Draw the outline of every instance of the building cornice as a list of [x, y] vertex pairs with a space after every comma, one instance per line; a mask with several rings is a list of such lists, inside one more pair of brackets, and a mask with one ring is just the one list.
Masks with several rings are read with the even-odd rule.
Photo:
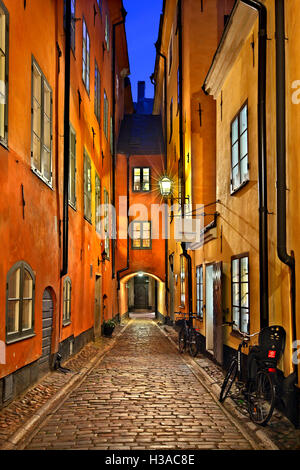
[[221, 91], [222, 87], [246, 40], [254, 26], [258, 18], [258, 14], [257, 10], [246, 4], [241, 0], [237, 0], [232, 11], [231, 15], [225, 28], [222, 37], [203, 85], [203, 89], [205, 93], [211, 95], [216, 99]]

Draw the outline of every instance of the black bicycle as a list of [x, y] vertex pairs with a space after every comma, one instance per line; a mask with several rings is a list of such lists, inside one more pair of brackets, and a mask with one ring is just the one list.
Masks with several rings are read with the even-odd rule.
[[[279, 326], [271, 326], [264, 329], [260, 332], [250, 335], [240, 331], [239, 329], [235, 330], [242, 336], [237, 352], [236, 356], [233, 357], [221, 388], [219, 401], [222, 402], [229, 396], [239, 404], [246, 402], [248, 412], [252, 421], [258, 425], [265, 426], [270, 420], [274, 410], [276, 397], [277, 369], [276, 370], [277, 363], [283, 353], [285, 345], [285, 332], [283, 328]], [[242, 354], [242, 348], [249, 346], [250, 338], [259, 335], [259, 346], [253, 348], [256, 370], [255, 377], [251, 377], [252, 380], [243, 381], [241, 364]], [[228, 322], [223, 325], [235, 326], [235, 322]], [[232, 394], [233, 384], [234, 386], [234, 391]]]
[[182, 327], [180, 330], [178, 336], [178, 344], [180, 353], [184, 353], [188, 347], [190, 355], [195, 358], [199, 352], [200, 348], [197, 330], [193, 326], [193, 319], [197, 319], [197, 315], [193, 314], [188, 314], [182, 319], [183, 323]]

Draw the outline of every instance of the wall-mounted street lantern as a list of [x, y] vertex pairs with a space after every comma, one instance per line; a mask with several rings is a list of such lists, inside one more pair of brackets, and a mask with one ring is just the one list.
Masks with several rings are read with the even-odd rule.
[[173, 193], [173, 181], [167, 176], [163, 176], [159, 181], [159, 186], [161, 195], [166, 198], [171, 197]]

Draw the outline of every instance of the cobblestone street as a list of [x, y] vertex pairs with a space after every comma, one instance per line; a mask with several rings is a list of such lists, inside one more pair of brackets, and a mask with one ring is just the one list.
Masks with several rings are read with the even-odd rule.
[[248, 433], [244, 430], [231, 418], [207, 389], [202, 385], [189, 365], [178, 353], [154, 322], [147, 320], [133, 320], [118, 339], [116, 344], [92, 370], [79, 387], [74, 390], [60, 407], [49, 416], [47, 420], [25, 445], [26, 449], [45, 449], [49, 450], [70, 449], [136, 450], [161, 449], [259, 449]]

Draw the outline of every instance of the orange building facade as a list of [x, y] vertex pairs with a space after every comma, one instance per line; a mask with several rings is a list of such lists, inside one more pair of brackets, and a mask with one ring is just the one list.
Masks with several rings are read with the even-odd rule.
[[[64, 359], [79, 350], [84, 344], [100, 334], [103, 320], [118, 316], [117, 285], [114, 262], [115, 247], [110, 235], [111, 229], [109, 204], [114, 200], [114, 184], [113, 171], [117, 138], [125, 110], [132, 108], [126, 35], [124, 27], [125, 12], [121, 1], [91, 1], [71, 0], [70, 67], [69, 134], [69, 167], [66, 193], [64, 182], [66, 174], [65, 159], [66, 102], [65, 98], [66, 30], [68, 26], [67, 1], [62, 0], [41, 2], [37, 0], [18, 5], [8, 0], [0, 3], [2, 48], [3, 52], [0, 153], [1, 162], [0, 239], [1, 243], [0, 298], [0, 339], [1, 353], [0, 376], [0, 403], [5, 405], [57, 361], [57, 352]], [[68, 233], [65, 232], [64, 199], [67, 193]], [[63, 240], [68, 235], [67, 252]]]

